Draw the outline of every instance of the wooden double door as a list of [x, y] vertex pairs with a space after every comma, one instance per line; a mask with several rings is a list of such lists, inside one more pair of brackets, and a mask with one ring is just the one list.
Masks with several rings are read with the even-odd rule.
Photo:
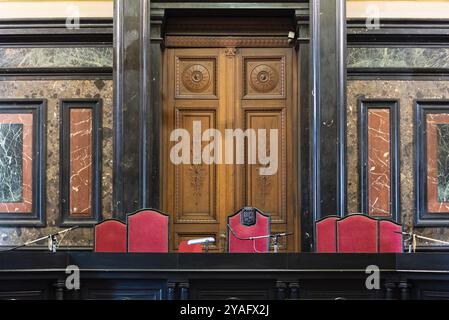
[[[300, 247], [298, 200], [297, 195], [298, 173], [297, 137], [298, 129], [297, 101], [296, 97], [297, 79], [295, 52], [294, 48], [197, 48], [191, 49], [167, 48], [164, 53], [162, 164], [162, 209], [171, 215], [170, 236], [170, 250], [175, 251], [181, 241], [195, 238], [212, 236], [218, 241], [210, 248], [212, 252], [226, 252], [227, 218], [243, 206], [254, 206], [271, 216], [271, 233], [292, 231], [294, 235], [281, 242], [280, 251], [298, 251]], [[238, 142], [234, 140], [232, 151], [226, 141], [226, 130], [241, 129], [244, 134], [247, 129], [253, 129], [257, 136], [257, 150], [265, 148], [266, 154], [277, 158], [277, 163], [257, 160], [248, 152], [249, 140], [244, 138], [244, 157], [237, 160]], [[190, 144], [190, 148], [184, 149], [176, 148], [187, 133], [184, 142]], [[261, 146], [259, 135], [265, 128], [266, 144]], [[201, 156], [205, 153], [215, 157], [207, 164]], [[271, 167], [270, 174], [260, 175], [260, 169]], [[207, 132], [208, 129], [214, 129], [221, 133], [221, 137], [215, 133]], [[183, 157], [183, 163], [178, 157], [174, 162], [173, 155]], [[230, 152], [234, 153], [234, 161], [230, 161]], [[270, 132], [278, 132], [272, 140]], [[175, 129], [182, 129], [177, 134]], [[215, 148], [210, 148], [212, 141]], [[222, 138], [221, 143], [215, 142]]]

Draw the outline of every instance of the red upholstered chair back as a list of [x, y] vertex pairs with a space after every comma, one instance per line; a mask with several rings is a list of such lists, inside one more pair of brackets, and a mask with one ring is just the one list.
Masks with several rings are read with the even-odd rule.
[[350, 215], [337, 221], [337, 249], [339, 253], [378, 253], [378, 220], [369, 217], [365, 215], [354, 214], [356, 215]]
[[336, 223], [339, 217], [335, 216], [329, 216], [321, 220], [316, 223], [316, 253], [337, 253], [336, 228]]
[[128, 252], [157, 253], [164, 253], [168, 252], [169, 236], [169, 216], [153, 209], [143, 209], [127, 216], [127, 230]]
[[202, 244], [198, 244], [190, 245], [189, 246], [188, 241], [183, 241], [179, 244], [178, 251], [180, 253], [201, 253], [203, 252], [203, 248]]
[[94, 252], [126, 252], [126, 226], [123, 222], [116, 220], [106, 220], [95, 225], [94, 232]]
[[265, 253], [269, 252], [270, 238], [253, 240], [241, 240], [237, 238], [243, 239], [251, 237], [266, 236], [270, 234], [270, 217], [264, 214], [259, 210], [255, 208], [245, 207], [232, 216], [228, 217], [228, 224], [236, 234], [236, 237], [231, 230], [228, 230], [228, 251], [231, 253]]
[[379, 253], [403, 253], [403, 236], [404, 235], [400, 234], [403, 230], [402, 226], [391, 221], [387, 220], [379, 220]]

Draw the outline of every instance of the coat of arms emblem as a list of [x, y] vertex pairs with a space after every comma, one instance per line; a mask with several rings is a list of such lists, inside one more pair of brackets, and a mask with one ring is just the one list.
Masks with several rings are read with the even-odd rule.
[[256, 224], [256, 209], [251, 207], [246, 207], [242, 209], [241, 216], [241, 224], [245, 226], [252, 226]]

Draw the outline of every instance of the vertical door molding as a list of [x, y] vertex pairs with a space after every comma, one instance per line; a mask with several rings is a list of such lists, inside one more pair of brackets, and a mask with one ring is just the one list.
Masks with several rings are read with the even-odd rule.
[[311, 96], [309, 70], [310, 44], [310, 40], [309, 11], [297, 10], [295, 12], [297, 27], [297, 38], [296, 43], [298, 72], [297, 76], [298, 82], [297, 94], [298, 112], [297, 119], [298, 127], [298, 149], [297, 147], [298, 157], [298, 208], [300, 208], [301, 215], [295, 218], [300, 219], [301, 230], [296, 230], [300, 235], [297, 240], [301, 242], [301, 248], [303, 252], [313, 251], [313, 229], [314, 225], [313, 218], [311, 214], [310, 182], [311, 176], [310, 166], [312, 153], [310, 151], [311, 131], [310, 133], [311, 115]]

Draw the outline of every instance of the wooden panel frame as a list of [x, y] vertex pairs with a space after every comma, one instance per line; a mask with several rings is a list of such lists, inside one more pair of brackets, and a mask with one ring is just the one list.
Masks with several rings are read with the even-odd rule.
[[46, 177], [45, 173], [46, 155], [46, 116], [47, 104], [46, 100], [24, 99], [2, 99], [0, 102], [0, 113], [7, 113], [12, 114], [21, 113], [33, 115], [33, 122], [32, 135], [33, 139], [32, 154], [33, 154], [32, 183], [33, 187], [32, 192], [32, 209], [30, 213], [14, 213], [0, 212], [0, 226], [4, 226], [11, 227], [15, 226], [19, 227], [45, 227], [46, 223], [45, 219], [46, 199]]
[[[287, 196], [287, 184], [288, 186], [287, 166], [288, 160], [286, 155], [288, 147], [287, 136], [287, 119], [288, 113], [287, 108], [278, 107], [270, 109], [255, 108], [253, 109], [247, 108], [243, 110], [244, 116], [244, 129], [247, 130], [252, 127], [250, 125], [251, 118], [271, 117], [279, 119], [280, 127], [276, 129], [279, 131], [279, 138], [280, 142], [278, 147], [280, 156], [278, 163], [279, 166], [278, 171], [274, 176], [258, 176], [268, 179], [276, 177], [279, 185], [278, 195], [279, 205], [279, 212], [276, 213], [264, 211], [265, 213], [269, 213], [273, 224], [283, 224], [287, 225], [288, 221]], [[253, 165], [247, 163], [245, 166], [245, 173], [243, 178], [245, 190], [252, 190], [254, 186], [252, 182], [252, 172], [251, 168]], [[254, 203], [254, 199], [250, 194], [246, 194], [245, 199], [245, 203]]]
[[[175, 60], [176, 84], [175, 95], [175, 99], [180, 100], [187, 100], [191, 99], [196, 100], [219, 100], [219, 94], [218, 90], [219, 84], [219, 62], [217, 56], [206, 56], [192, 57], [180, 55], [176, 55]], [[212, 93], [208, 94], [195, 93], [185, 94], [181, 93], [181, 86], [184, 87], [182, 78], [183, 73], [181, 69], [181, 64], [185, 61], [196, 61], [201, 61], [196, 64], [200, 64], [202, 62], [207, 61], [211, 62], [213, 66], [212, 71], [211, 79]]]
[[[243, 59], [243, 75], [244, 79], [243, 88], [243, 100], [285, 100], [287, 97], [286, 87], [287, 77], [286, 73], [287, 65], [287, 57], [283, 55], [278, 56], [274, 55], [272, 56], [262, 56], [264, 57], [256, 56], [245, 56]], [[265, 62], [270, 61], [272, 63], [279, 63], [281, 66], [280, 70], [280, 74], [278, 74], [279, 89], [279, 93], [260, 93], [262, 92], [249, 93], [248, 89], [251, 85], [249, 77], [249, 71], [248, 64], [252, 61], [256, 60], [261, 60]], [[266, 62], [261, 65], [267, 65]]]
[[[61, 175], [60, 182], [60, 194], [61, 226], [93, 226], [101, 220], [101, 183], [102, 143], [102, 99], [62, 99], [60, 102], [60, 116], [61, 120], [60, 141], [60, 171]], [[92, 215], [84, 217], [78, 217], [70, 214], [70, 119], [70, 111], [73, 109], [92, 109], [92, 194]]]
[[[219, 200], [213, 196], [209, 199], [209, 204], [211, 211], [209, 216], [204, 213], [198, 213], [190, 216], [190, 220], [183, 212], [182, 199], [179, 199], [182, 192], [182, 181], [183, 177], [181, 173], [182, 170], [180, 166], [174, 166], [174, 180], [175, 200], [173, 213], [173, 222], [180, 224], [188, 224], [192, 223], [201, 224], [213, 224], [218, 223], [219, 219], [218, 214], [219, 213], [218, 206]], [[176, 128], [182, 128], [183, 113], [187, 113], [187, 116], [205, 117], [209, 117], [210, 123], [212, 124], [211, 128], [218, 128], [218, 111], [212, 108], [208, 109], [194, 108], [191, 109], [182, 107], [175, 110], [175, 114]], [[216, 194], [216, 185], [219, 178], [218, 165], [214, 164], [207, 167], [206, 171], [209, 171], [209, 183]], [[199, 166], [205, 166], [202, 162]], [[192, 162], [191, 167], [195, 166]]]

